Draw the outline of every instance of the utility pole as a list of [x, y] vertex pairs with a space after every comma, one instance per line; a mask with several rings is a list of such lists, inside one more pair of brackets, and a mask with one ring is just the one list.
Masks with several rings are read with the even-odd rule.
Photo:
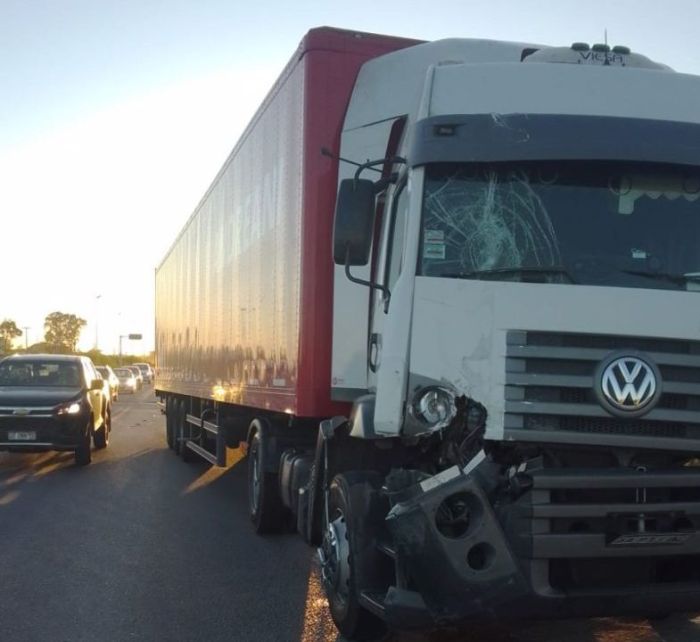
[[28, 326], [23, 326], [24, 333], [25, 339], [25, 350], [28, 350], [28, 330], [31, 328]]

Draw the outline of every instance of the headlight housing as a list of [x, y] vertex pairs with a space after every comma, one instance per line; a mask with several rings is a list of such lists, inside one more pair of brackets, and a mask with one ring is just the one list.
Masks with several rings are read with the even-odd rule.
[[82, 404], [78, 401], [73, 401], [61, 405], [57, 407], [56, 412], [59, 415], [74, 415], [80, 413], [82, 409]]
[[450, 424], [456, 413], [455, 395], [451, 390], [438, 386], [431, 386], [418, 389], [414, 394], [410, 406], [410, 411], [413, 417], [430, 430], [435, 430], [443, 428]]

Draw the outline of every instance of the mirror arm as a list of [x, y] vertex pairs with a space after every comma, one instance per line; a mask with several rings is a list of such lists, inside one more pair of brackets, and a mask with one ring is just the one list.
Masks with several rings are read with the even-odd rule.
[[378, 165], [382, 165], [387, 163], [394, 164], [406, 164], [407, 162], [405, 158], [399, 156], [395, 156], [366, 162], [358, 166], [354, 176], [355, 180], [359, 179], [362, 172], [366, 169], [371, 169]]
[[395, 172], [390, 175], [383, 177], [375, 182], [374, 186], [375, 190], [375, 194], [381, 194], [391, 184], [395, 184], [398, 180], [398, 173]]
[[388, 309], [389, 303], [391, 295], [390, 290], [384, 285], [362, 279], [355, 277], [350, 273], [349, 252], [349, 248], [346, 254], [345, 269], [345, 274], [349, 281], [357, 284], [366, 286], [372, 289], [380, 290], [383, 294], [384, 298], [384, 305], [385, 313]]
[[[321, 155], [326, 156], [335, 160], [349, 164], [358, 167], [362, 166], [362, 164], [342, 157], [333, 153], [331, 150], [326, 147], [321, 147]], [[382, 173], [382, 170], [371, 168], [373, 172]]]

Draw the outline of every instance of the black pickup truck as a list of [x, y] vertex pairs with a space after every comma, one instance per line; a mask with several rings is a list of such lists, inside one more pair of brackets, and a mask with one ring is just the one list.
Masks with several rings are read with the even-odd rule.
[[89, 358], [75, 355], [13, 355], [0, 360], [0, 451], [23, 452], [37, 452], [50, 450], [74, 451], [76, 465], [82, 466], [91, 463], [91, 446], [94, 439], [95, 448], [105, 448], [108, 444], [111, 427], [111, 401], [104, 382]]

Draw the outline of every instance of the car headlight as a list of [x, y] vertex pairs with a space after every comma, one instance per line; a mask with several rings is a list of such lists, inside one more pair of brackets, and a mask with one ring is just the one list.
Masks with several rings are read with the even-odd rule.
[[456, 413], [455, 394], [448, 389], [436, 386], [432, 386], [417, 390], [414, 395], [410, 408], [411, 414], [428, 428], [434, 430], [442, 428], [450, 424]]
[[56, 411], [58, 415], [74, 415], [80, 413], [82, 409], [81, 403], [76, 401], [74, 402], [68, 403], [58, 407]]

